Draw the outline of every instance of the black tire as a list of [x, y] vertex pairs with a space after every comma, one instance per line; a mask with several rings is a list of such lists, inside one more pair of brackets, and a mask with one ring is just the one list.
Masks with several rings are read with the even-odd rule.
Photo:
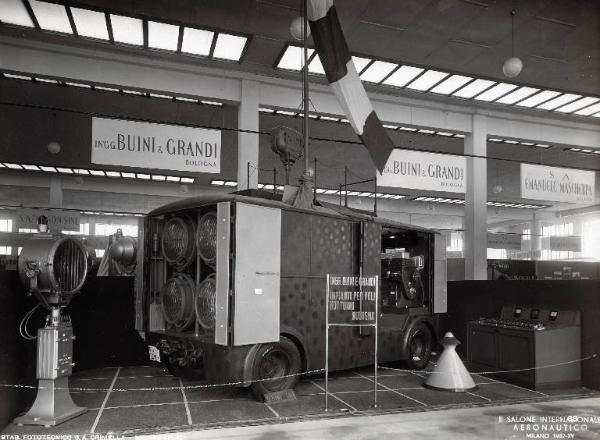
[[427, 325], [422, 322], [414, 326], [413, 326], [409, 333], [406, 350], [407, 355], [406, 364], [409, 369], [413, 369], [420, 370], [426, 367], [430, 359], [433, 346], [433, 336], [431, 331]]
[[279, 342], [266, 344], [261, 345], [255, 354], [252, 363], [252, 374], [253, 382], [250, 388], [257, 397], [263, 396], [267, 393], [292, 389], [298, 381], [302, 367], [301, 356], [297, 346], [289, 339], [282, 336]]

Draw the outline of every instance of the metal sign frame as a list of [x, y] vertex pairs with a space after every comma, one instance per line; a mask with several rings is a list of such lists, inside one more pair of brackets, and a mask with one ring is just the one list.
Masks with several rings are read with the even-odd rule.
[[339, 327], [374, 327], [374, 402], [373, 407], [377, 409], [377, 403], [378, 381], [377, 375], [378, 371], [378, 341], [379, 293], [379, 279], [378, 275], [374, 275], [375, 281], [375, 322], [367, 324], [335, 323], [330, 323], [329, 318], [330, 274], [326, 274], [326, 324], [325, 329], [326, 333], [325, 364], [325, 411], [328, 412], [328, 401], [329, 355], [329, 330], [330, 326]]

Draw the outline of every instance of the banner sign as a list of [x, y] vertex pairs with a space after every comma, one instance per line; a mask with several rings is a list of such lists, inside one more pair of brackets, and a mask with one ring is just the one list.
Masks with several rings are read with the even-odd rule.
[[550, 236], [549, 239], [549, 246], [550, 250], [555, 251], [566, 251], [581, 252], [582, 248], [582, 240], [580, 236]]
[[59, 232], [64, 230], [73, 231], [80, 231], [80, 222], [81, 216], [79, 211], [69, 211], [57, 209], [25, 208], [18, 208], [16, 212], [16, 228], [38, 229], [38, 218], [43, 215], [47, 217], [48, 221], [48, 227], [51, 232]]
[[521, 250], [521, 235], [517, 234], [503, 233], [487, 233], [487, 247], [495, 249]]
[[327, 306], [329, 317], [328, 324], [375, 324], [376, 320], [377, 304], [377, 277], [344, 276], [328, 275], [328, 302]]
[[521, 164], [521, 197], [529, 199], [573, 203], [593, 203], [595, 199], [595, 172], [591, 171], [577, 170], [536, 165]]
[[466, 158], [464, 157], [399, 149], [394, 149], [382, 173], [377, 174], [377, 186], [408, 188], [443, 192], [466, 193]]
[[111, 165], [129, 167], [159, 169], [199, 173], [220, 173], [221, 132], [217, 130], [121, 120], [100, 118], [93, 117], [92, 122], [92, 147], [91, 162], [97, 164]]

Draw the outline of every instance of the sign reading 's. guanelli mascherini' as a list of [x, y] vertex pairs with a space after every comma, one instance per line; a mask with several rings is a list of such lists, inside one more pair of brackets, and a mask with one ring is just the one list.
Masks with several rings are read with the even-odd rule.
[[521, 197], [528, 199], [574, 203], [593, 203], [595, 199], [595, 172], [581, 170], [525, 164], [521, 164]]

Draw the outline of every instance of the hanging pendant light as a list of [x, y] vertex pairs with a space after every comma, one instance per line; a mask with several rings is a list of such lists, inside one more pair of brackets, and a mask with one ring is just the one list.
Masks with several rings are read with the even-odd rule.
[[[290, 33], [295, 40], [302, 41], [303, 39], [303, 22], [304, 20], [302, 16], [300, 16], [293, 19], [290, 25]], [[310, 28], [306, 28], [307, 38], [310, 37]]]
[[519, 75], [522, 70], [523, 66], [523, 61], [519, 58], [514, 56], [514, 18], [516, 14], [516, 10], [511, 10], [511, 42], [512, 46], [511, 57], [507, 59], [504, 63], [502, 68], [504, 75], [510, 78], [513, 78]]

